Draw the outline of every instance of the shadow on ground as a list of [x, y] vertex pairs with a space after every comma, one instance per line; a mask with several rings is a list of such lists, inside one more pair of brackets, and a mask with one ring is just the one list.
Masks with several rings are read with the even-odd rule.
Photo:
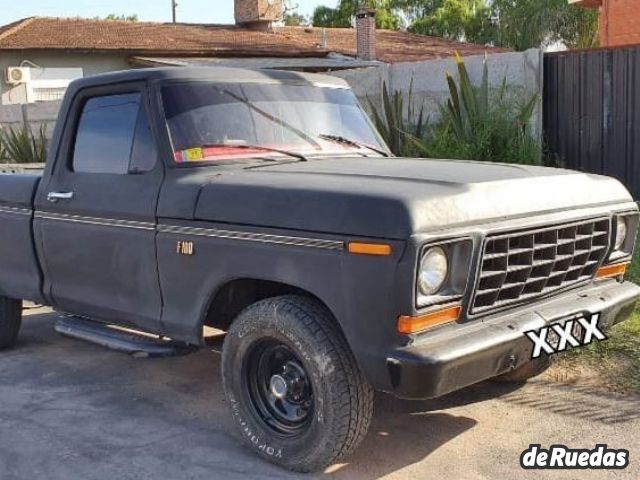
[[[207, 348], [186, 357], [162, 359], [137, 359], [77, 341], [59, 337], [52, 329], [56, 314], [35, 314], [26, 318], [19, 347], [0, 355], [0, 397], [5, 402], [0, 412], [0, 462], [7, 466], [3, 479], [31, 478], [45, 471], [49, 479], [158, 478], [207, 478], [215, 471], [219, 477], [297, 478], [277, 468], [262, 462], [241, 445], [224, 401], [219, 370], [219, 355]], [[476, 426], [477, 421], [454, 410], [458, 407], [497, 399], [508, 404], [560, 414], [575, 415], [578, 409], [587, 421], [607, 424], [637, 419], [640, 415], [637, 399], [616, 399], [616, 409], [610, 408], [611, 395], [582, 387], [566, 387], [538, 382], [520, 390], [490, 383], [481, 384], [436, 400], [422, 401], [402, 401], [383, 394], [376, 395], [374, 420], [369, 434], [358, 451], [344, 464], [332, 466], [325, 476], [340, 478], [369, 478], [380, 477], [421, 461], [447, 443]], [[570, 388], [576, 395], [566, 396], [564, 388]]]

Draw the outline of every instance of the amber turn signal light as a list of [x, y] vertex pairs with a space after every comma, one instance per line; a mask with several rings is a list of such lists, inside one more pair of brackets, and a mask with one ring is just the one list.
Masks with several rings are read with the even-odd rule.
[[599, 269], [596, 274], [596, 277], [600, 279], [602, 278], [606, 278], [622, 276], [626, 273], [626, 269], [629, 263], [618, 263], [620, 264], [608, 265], [604, 266]]
[[348, 249], [349, 253], [358, 254], [370, 255], [387, 256], [391, 255], [391, 246], [387, 244], [363, 243], [353, 242], [348, 243]]
[[437, 311], [422, 315], [414, 316], [400, 316], [398, 319], [398, 332], [404, 334], [412, 334], [443, 324], [457, 321], [460, 316], [463, 307], [459, 306], [448, 307]]

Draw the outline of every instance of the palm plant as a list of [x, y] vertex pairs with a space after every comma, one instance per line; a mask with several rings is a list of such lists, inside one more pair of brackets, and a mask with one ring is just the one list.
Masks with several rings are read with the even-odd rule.
[[514, 101], [505, 77], [497, 91], [490, 90], [487, 58], [484, 59], [482, 77], [479, 87], [474, 86], [462, 57], [456, 54], [457, 80], [448, 72], [446, 77], [450, 97], [439, 107], [440, 119], [432, 124], [425, 115], [424, 106], [417, 108], [413, 98], [413, 81], [406, 98], [398, 91], [390, 93], [387, 85], [383, 83], [382, 96], [382, 108], [377, 108], [369, 99], [369, 104], [374, 124], [394, 154], [402, 156], [419, 156], [437, 158], [470, 159], [485, 161], [499, 161], [512, 163], [537, 164], [541, 161], [542, 151], [540, 143], [530, 134], [529, 126], [540, 97], [536, 93], [523, 102]]
[[540, 146], [527, 130], [540, 97], [536, 94], [523, 103], [514, 103], [509, 97], [506, 78], [504, 78], [498, 91], [492, 94], [489, 87], [487, 58], [484, 59], [481, 84], [477, 88], [472, 84], [465, 63], [460, 55], [455, 56], [458, 75], [458, 82], [451, 74], [447, 73], [447, 81], [449, 89], [449, 99], [439, 107], [441, 118], [433, 130], [431, 136], [422, 142], [422, 153], [431, 156], [444, 156], [450, 158], [459, 158], [520, 163], [539, 163], [541, 155]]
[[14, 128], [12, 127], [0, 129], [0, 156], [6, 161], [10, 163], [45, 163], [47, 152], [46, 125], [42, 125], [35, 134], [28, 127]]
[[374, 124], [393, 153], [400, 156], [410, 156], [416, 153], [415, 139], [423, 138], [426, 133], [428, 123], [428, 119], [425, 115], [424, 106], [416, 107], [413, 96], [413, 80], [408, 92], [406, 107], [403, 93], [396, 90], [392, 94], [385, 81], [382, 88], [382, 107], [380, 111], [368, 98], [371, 113]]
[[[486, 55], [483, 64], [483, 74], [480, 88], [474, 88], [469, 77], [463, 58], [456, 54], [456, 61], [459, 78], [459, 86], [451, 75], [447, 72], [447, 80], [450, 96], [445, 105], [440, 105], [440, 112], [444, 121], [451, 125], [458, 139], [469, 141], [477, 134], [477, 130], [495, 120], [496, 109], [490, 107], [489, 99], [490, 95], [488, 81], [488, 68]], [[519, 128], [524, 130], [532, 118], [539, 96], [535, 94], [524, 105], [515, 112], [515, 122]], [[507, 89], [506, 78], [504, 78], [493, 104], [499, 108], [503, 107], [507, 101]]]

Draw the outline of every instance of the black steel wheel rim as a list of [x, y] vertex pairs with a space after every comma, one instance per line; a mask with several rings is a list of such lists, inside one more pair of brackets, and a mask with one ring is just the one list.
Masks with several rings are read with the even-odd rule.
[[283, 436], [296, 436], [305, 431], [313, 418], [314, 402], [313, 392], [309, 376], [303, 364], [292, 348], [275, 338], [258, 342], [248, 352], [247, 359], [244, 363], [243, 376], [247, 386], [251, 406], [256, 417], [276, 433]]

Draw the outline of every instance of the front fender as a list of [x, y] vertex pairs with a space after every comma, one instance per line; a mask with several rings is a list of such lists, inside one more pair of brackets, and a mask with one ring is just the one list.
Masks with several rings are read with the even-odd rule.
[[[252, 279], [273, 281], [296, 287], [320, 299], [331, 311], [340, 325], [363, 372], [374, 374], [368, 360], [378, 357], [374, 353], [389, 343], [389, 335], [395, 335], [395, 322], [400, 310], [396, 293], [398, 265], [404, 252], [404, 242], [384, 241], [392, 245], [392, 253], [389, 257], [350, 254], [345, 247], [350, 238], [295, 232], [257, 230], [238, 227], [237, 231], [248, 232], [253, 235], [205, 235], [204, 232], [233, 232], [228, 225], [216, 226], [209, 223], [189, 222], [189, 228], [184, 223], [180, 229], [160, 228], [157, 237], [157, 252], [160, 282], [163, 296], [162, 333], [175, 339], [197, 344], [201, 343], [201, 327], [212, 298], [221, 287], [232, 279]], [[178, 252], [177, 243], [193, 242], [193, 255], [185, 255]], [[289, 237], [315, 239], [320, 242], [286, 242]], [[259, 241], [260, 234], [272, 236], [281, 242]]]

